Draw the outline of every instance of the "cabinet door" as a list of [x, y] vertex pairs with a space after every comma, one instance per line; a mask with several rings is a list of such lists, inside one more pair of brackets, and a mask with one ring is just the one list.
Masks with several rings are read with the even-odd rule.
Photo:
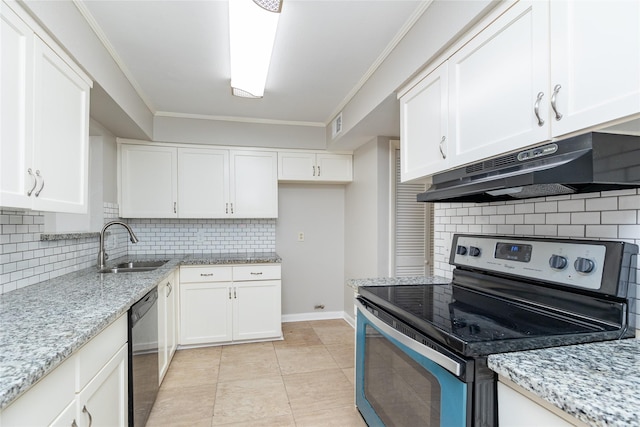
[[180, 311], [181, 315], [180, 330], [180, 345], [202, 344], [230, 341], [232, 340], [232, 291], [230, 283], [181, 283], [180, 290]]
[[[449, 61], [449, 128], [450, 136], [449, 151], [452, 155], [453, 167], [506, 152], [550, 138], [547, 102], [550, 96], [546, 91], [549, 86], [548, 33], [548, 3], [539, 1], [520, 1], [451, 57]], [[540, 126], [535, 113], [535, 105], [539, 92], [543, 93], [538, 114], [545, 123]]]
[[168, 367], [168, 356], [167, 333], [167, 315], [168, 311], [167, 300], [167, 296], [168, 290], [167, 281], [164, 281], [159, 284], [157, 289], [158, 293], [158, 353], [159, 383], [161, 384]]
[[448, 118], [448, 70], [446, 62], [426, 77], [400, 99], [401, 129], [401, 178], [402, 182], [424, 177], [448, 168], [449, 163]]
[[121, 163], [120, 190], [120, 216], [124, 218], [177, 218], [177, 149], [173, 147], [166, 147], [122, 144], [120, 148]]
[[89, 383], [78, 395], [78, 426], [107, 426], [114, 427], [119, 426], [124, 427], [128, 425], [128, 391], [127, 346], [125, 343], [116, 354]]
[[352, 155], [340, 154], [318, 153], [316, 156], [316, 174], [317, 180], [325, 182], [348, 182], [352, 181]]
[[88, 151], [89, 107], [89, 85], [46, 44], [36, 37], [34, 65], [35, 69], [34, 104], [34, 153], [33, 168], [39, 177], [39, 183], [33, 195], [34, 200], [33, 208], [40, 210], [76, 213], [86, 213], [88, 204]]
[[552, 125], [554, 137], [640, 112], [640, 1], [567, 1], [551, 2], [551, 89], [557, 89], [556, 101], [557, 109], [561, 116], [558, 121], [553, 114]]
[[0, 75], [0, 130], [0, 206], [26, 208], [31, 207], [31, 200], [26, 194], [35, 183], [35, 177], [27, 172], [32, 158], [33, 78], [33, 32], [4, 2], [0, 2], [0, 38], [2, 46], [0, 50], [0, 61], [2, 68]]
[[76, 400], [72, 401], [63, 411], [50, 425], [52, 427], [67, 427], [71, 426], [78, 425], [77, 420], [78, 409]]
[[223, 218], [228, 216], [229, 190], [229, 150], [179, 148], [178, 153], [178, 214], [180, 218]]
[[167, 369], [177, 348], [177, 291], [178, 293], [177, 282], [175, 276], [171, 276], [170, 281], [168, 284], [167, 309], [167, 314], [166, 318], [167, 326]]
[[176, 348], [175, 303], [174, 280], [174, 276], [172, 275], [158, 285], [158, 348], [159, 370], [159, 382], [161, 383], [167, 371]]
[[536, 427], [540, 426], [551, 427], [569, 427], [574, 425], [516, 391], [500, 382], [498, 382], [498, 412], [499, 424], [503, 426], [518, 427]]
[[265, 281], [239, 282], [234, 283], [235, 290], [234, 295], [233, 340], [244, 340], [282, 337], [281, 324], [281, 280], [267, 280]]
[[278, 152], [278, 179], [282, 181], [306, 181], [313, 180], [316, 175], [316, 156], [314, 153], [296, 152]]
[[231, 163], [231, 213], [233, 218], [276, 218], [278, 207], [277, 176], [277, 154], [273, 152], [245, 151], [231, 151], [230, 155]]

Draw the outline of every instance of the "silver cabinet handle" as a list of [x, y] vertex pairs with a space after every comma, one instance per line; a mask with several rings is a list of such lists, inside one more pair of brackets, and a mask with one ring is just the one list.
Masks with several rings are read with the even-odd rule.
[[201, 273], [200, 276], [205, 277], [213, 276], [215, 274], [213, 273]]
[[316, 174], [316, 166], [314, 166], [316, 165], [312, 166], [313, 171], [313, 175], [315, 178]]
[[538, 126], [541, 127], [545, 124], [544, 120], [540, 117], [539, 111], [540, 103], [544, 95], [544, 93], [543, 92], [539, 92], [535, 103], [534, 106], [534, 112], [538, 122]]
[[231, 214], [235, 213], [234, 212], [233, 207], [233, 201], [230, 205], [231, 209]]
[[264, 273], [262, 272], [250, 272], [251, 275], [261, 275]]
[[320, 177], [321, 175], [321, 169], [319, 165], [317, 166], [318, 174], [317, 176]]
[[229, 289], [229, 298], [231, 301], [232, 298], [232, 294], [231, 293], [232, 291], [230, 287]]
[[42, 180], [40, 188], [36, 191], [35, 196], [37, 198], [44, 188], [45, 184], [43, 176], [41, 175], [39, 170], [36, 170], [36, 177], [41, 177]]
[[75, 419], [72, 421], [71, 427], [78, 427], [78, 426]]
[[234, 288], [233, 292], [234, 294], [234, 299], [237, 299], [237, 288]]
[[561, 89], [561, 85], [557, 84], [554, 88], [554, 90], [551, 99], [551, 106], [555, 114], [555, 118], [557, 122], [558, 121], [564, 116], [558, 111], [557, 106], [557, 95]]
[[177, 213], [177, 202], [174, 202], [174, 206], [173, 207], [174, 213]]
[[89, 418], [89, 427], [93, 426], [92, 425], [92, 416], [86, 407], [86, 405], [84, 405], [82, 411], [82, 412], [87, 414]]
[[31, 189], [27, 192], [27, 196], [31, 196], [31, 195], [35, 189], [38, 183], [37, 177], [33, 174], [33, 172], [31, 168], [28, 169], [28, 173], [33, 179], [33, 185]]
[[170, 282], [167, 283], [167, 287], [168, 293], [167, 291], [166, 297], [169, 297], [172, 291], [172, 286]]
[[443, 136], [440, 142], [439, 147], [440, 152], [443, 159], [446, 159], [447, 155], [446, 156], [446, 152], [444, 149], [444, 145], [446, 141], [446, 136]]
[[229, 212], [229, 203], [226, 203], [225, 206], [225, 213], [228, 214]]

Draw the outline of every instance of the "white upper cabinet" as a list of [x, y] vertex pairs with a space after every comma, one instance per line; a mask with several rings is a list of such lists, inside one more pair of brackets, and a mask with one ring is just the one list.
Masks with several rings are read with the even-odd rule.
[[352, 181], [352, 154], [340, 154], [317, 152], [310, 151], [306, 152], [302, 151], [298, 152], [294, 151], [282, 151], [278, 153], [278, 181], [302, 182], [343, 183]]
[[27, 170], [31, 167], [33, 131], [33, 103], [31, 102], [33, 90], [33, 46], [34, 35], [32, 30], [2, 2], [0, 2], [0, 40], [1, 44], [0, 55], [0, 63], [2, 67], [0, 74], [0, 133], [0, 205], [21, 208], [31, 208], [32, 200], [27, 194], [33, 184], [34, 179], [28, 175]]
[[401, 135], [402, 147], [401, 152], [401, 178], [403, 182], [429, 175], [439, 170], [447, 169], [449, 162], [448, 149], [449, 145], [448, 136], [448, 87], [447, 83], [448, 75], [447, 63], [444, 63], [420, 82], [406, 95], [401, 98], [400, 103]]
[[[400, 92], [401, 120], [402, 181], [422, 178], [447, 169], [475, 162], [579, 131], [584, 132], [615, 120], [636, 117], [640, 112], [640, 1], [529, 1], [521, 0], [504, 10], [497, 9], [478, 26], [482, 31], [464, 36], [450, 51], [441, 56], [442, 65], [427, 70], [421, 80], [412, 82]], [[441, 120], [443, 116], [448, 117], [446, 124]]]
[[640, 1], [617, 1], [552, 1], [550, 18], [551, 38], [551, 94], [555, 94], [555, 106], [558, 116], [552, 111], [552, 130], [554, 137], [635, 114], [640, 113]]
[[460, 165], [499, 154], [545, 140], [550, 137], [548, 126], [540, 125], [535, 112], [538, 94], [543, 93], [538, 108], [541, 119], [546, 122], [548, 77], [548, 3], [537, 1], [520, 1], [451, 57], [448, 62], [449, 76], [449, 148], [451, 155], [451, 166]]
[[178, 148], [178, 196], [179, 218], [206, 218], [225, 217], [228, 210], [230, 181], [229, 166], [229, 150], [189, 148]]
[[124, 218], [177, 218], [177, 148], [171, 147], [121, 144], [120, 149], [120, 216]]
[[119, 185], [120, 203], [120, 216], [126, 218], [277, 218], [277, 153], [272, 151], [232, 150], [213, 148], [179, 147], [168, 144], [119, 143], [120, 179]]
[[1, 52], [2, 70], [0, 81], [1, 98], [0, 123], [1, 132], [0, 147], [0, 206], [73, 213], [85, 213], [88, 205], [88, 140], [90, 80], [23, 12], [15, 13], [5, 2], [0, 2], [2, 48]]
[[229, 216], [233, 218], [277, 218], [278, 212], [278, 196], [277, 153], [262, 151], [241, 151], [231, 150], [230, 155], [230, 170], [231, 174], [230, 187], [230, 203]]

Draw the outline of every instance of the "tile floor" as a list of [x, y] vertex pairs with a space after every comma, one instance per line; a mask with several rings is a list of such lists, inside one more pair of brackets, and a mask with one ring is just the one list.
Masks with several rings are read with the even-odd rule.
[[284, 341], [233, 345], [184, 350], [177, 351], [162, 385], [146, 426], [326, 426], [353, 427], [366, 426], [354, 405], [354, 329], [344, 320], [323, 320], [283, 324]]

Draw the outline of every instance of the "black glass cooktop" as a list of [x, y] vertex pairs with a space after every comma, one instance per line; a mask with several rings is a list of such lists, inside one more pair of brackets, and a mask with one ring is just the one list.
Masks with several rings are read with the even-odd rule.
[[359, 295], [413, 327], [425, 335], [467, 356], [476, 356], [508, 351], [514, 351], [617, 338], [618, 328], [589, 323], [552, 312], [542, 310], [452, 284], [440, 285], [361, 286]]

